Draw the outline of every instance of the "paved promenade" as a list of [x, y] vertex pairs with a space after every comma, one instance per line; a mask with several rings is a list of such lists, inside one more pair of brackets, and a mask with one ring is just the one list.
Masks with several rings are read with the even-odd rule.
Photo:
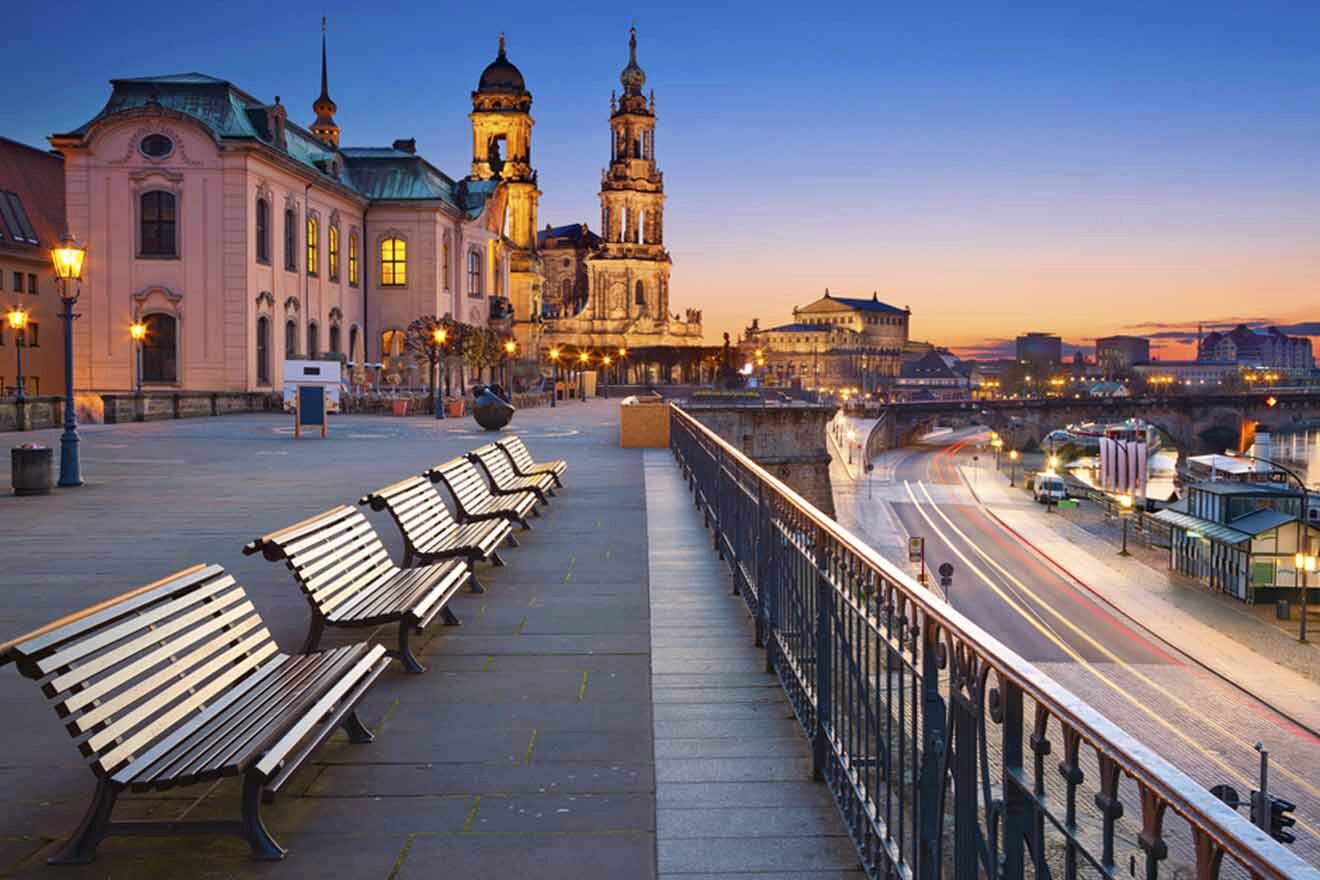
[[[352, 746], [339, 735], [318, 751], [266, 814], [268, 825], [290, 852], [283, 864], [250, 863], [242, 842], [226, 837], [109, 838], [90, 868], [46, 868], [43, 859], [77, 823], [92, 791], [92, 777], [36, 687], [8, 667], [0, 671], [0, 700], [8, 713], [0, 772], [0, 877], [183, 877], [508, 878], [793, 877], [817, 880], [851, 877], [850, 847], [824, 789], [806, 778], [806, 746], [751, 645], [747, 623], [666, 453], [618, 449], [615, 404], [597, 402], [520, 412], [514, 425], [537, 456], [568, 459], [567, 487], [499, 567], [482, 571], [489, 593], [459, 595], [452, 604], [464, 625], [429, 630], [420, 653], [430, 672], [415, 677], [390, 668], [362, 704], [363, 720], [378, 734], [372, 745]], [[287, 417], [262, 415], [86, 428], [83, 433], [84, 488], [26, 500], [0, 494], [8, 562], [0, 569], [0, 640], [198, 561], [222, 563], [244, 584], [282, 647], [295, 650], [306, 628], [307, 607], [285, 566], [240, 555], [243, 542], [451, 457], [490, 438], [469, 420], [335, 417], [329, 440], [293, 440]], [[235, 816], [237, 788], [231, 781], [121, 800], [116, 817], [169, 819]], [[386, 514], [369, 515], [398, 559], [400, 541]], [[56, 431], [23, 436], [57, 446]]]

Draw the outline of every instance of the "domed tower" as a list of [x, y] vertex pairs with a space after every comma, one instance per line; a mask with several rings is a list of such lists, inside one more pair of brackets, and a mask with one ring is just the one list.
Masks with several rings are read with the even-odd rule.
[[311, 133], [328, 146], [337, 149], [340, 143], [340, 130], [333, 116], [338, 107], [328, 95], [328, 85], [326, 47], [326, 18], [322, 17], [322, 53], [321, 76], [321, 93], [314, 103], [313, 108], [316, 117], [310, 128]]
[[537, 187], [537, 176], [530, 163], [532, 118], [530, 112], [532, 97], [519, 70], [506, 56], [505, 37], [501, 32], [497, 57], [486, 67], [472, 96], [473, 158], [470, 177], [478, 181], [501, 180], [507, 191], [506, 210], [502, 231], [510, 242], [509, 294], [514, 313], [514, 332], [522, 351], [535, 350], [531, 343], [540, 315], [539, 261], [536, 256], [537, 208], [540, 192]]
[[611, 164], [603, 171], [600, 195], [602, 248], [593, 259], [593, 301], [598, 317], [650, 318], [663, 322], [668, 317], [668, 283], [671, 260], [663, 245], [663, 176], [656, 166], [654, 143], [655, 99], [642, 94], [647, 75], [637, 62], [636, 28], [631, 28], [629, 62], [620, 74], [621, 96], [611, 96]]

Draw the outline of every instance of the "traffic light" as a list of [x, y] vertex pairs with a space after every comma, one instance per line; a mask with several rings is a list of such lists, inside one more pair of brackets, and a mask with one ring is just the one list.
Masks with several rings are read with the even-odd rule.
[[[1296, 819], [1290, 815], [1296, 808], [1297, 804], [1272, 795], [1268, 797], [1269, 803], [1269, 833], [1272, 838], [1281, 843], [1288, 844], [1295, 842], [1295, 835], [1287, 830], [1296, 824]], [[1259, 825], [1256, 804], [1258, 800], [1257, 793], [1253, 791], [1251, 815], [1253, 824]]]

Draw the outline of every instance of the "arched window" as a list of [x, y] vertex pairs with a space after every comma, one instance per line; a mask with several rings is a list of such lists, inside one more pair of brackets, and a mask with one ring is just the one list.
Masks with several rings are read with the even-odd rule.
[[172, 193], [164, 191], [150, 191], [142, 194], [140, 198], [140, 254], [144, 256], [169, 257], [177, 256], [176, 223], [176, 196]]
[[145, 317], [146, 334], [141, 343], [142, 381], [172, 383], [178, 381], [177, 362], [177, 322], [173, 316], [162, 314], [153, 314]]
[[318, 275], [319, 261], [319, 230], [317, 217], [309, 215], [306, 221], [306, 246], [307, 250], [306, 259], [307, 275], [312, 276]]
[[271, 323], [267, 317], [262, 316], [257, 319], [256, 332], [256, 359], [257, 381], [258, 385], [270, 385], [269, 331]]
[[295, 320], [291, 318], [287, 320], [285, 328], [285, 341], [284, 350], [286, 359], [292, 359], [296, 357], [297, 353], [297, 325]]
[[635, 285], [635, 305], [642, 306], [646, 305], [644, 281], [638, 280]]
[[338, 226], [333, 225], [329, 228], [328, 237], [328, 246], [329, 274], [331, 281], [339, 281], [340, 256], [339, 239], [339, 230]]
[[468, 292], [471, 297], [482, 297], [481, 256], [478, 251], [473, 250], [468, 252]]
[[284, 255], [286, 271], [297, 271], [296, 248], [296, 214], [292, 208], [287, 208], [284, 215]]
[[319, 353], [319, 327], [314, 321], [308, 324], [307, 333], [307, 358], [316, 358]]
[[561, 299], [564, 304], [568, 303], [572, 297], [573, 285], [572, 280], [568, 278], [564, 278], [561, 283]]
[[350, 359], [362, 356], [357, 352], [358, 336], [359, 331], [357, 326], [353, 325], [350, 329], [349, 333], [348, 354]]
[[329, 332], [329, 352], [333, 354], [337, 354], [341, 353], [340, 346], [340, 329], [338, 325], [331, 325]]
[[352, 286], [358, 286], [359, 282], [359, 270], [358, 239], [357, 232], [350, 233], [349, 244], [349, 253], [348, 257], [349, 267], [349, 284]]
[[394, 237], [389, 237], [382, 240], [380, 248], [381, 269], [380, 276], [382, 286], [402, 286], [406, 284], [407, 277], [406, 270], [406, 243], [402, 238]]
[[404, 332], [396, 329], [384, 331], [381, 336], [381, 352], [382, 358], [394, 356], [400, 356], [403, 354], [404, 340]]
[[259, 198], [256, 203], [256, 240], [255, 244], [256, 258], [259, 262], [266, 263], [270, 262], [269, 219], [269, 203], [263, 198]]

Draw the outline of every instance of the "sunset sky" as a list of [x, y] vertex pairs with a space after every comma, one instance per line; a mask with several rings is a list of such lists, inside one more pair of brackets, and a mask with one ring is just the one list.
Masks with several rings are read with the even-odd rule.
[[198, 70], [229, 79], [260, 98], [280, 95], [295, 120], [307, 126], [318, 87], [319, 18], [330, 18], [330, 81], [345, 145], [386, 145], [398, 137], [416, 137], [419, 151], [454, 178], [465, 175], [470, 161], [469, 96], [502, 31], [534, 97], [533, 164], [540, 170], [541, 223], [598, 222], [599, 169], [607, 162], [609, 95], [627, 58], [627, 26], [639, 27], [639, 58], [658, 101], [656, 148], [668, 195], [665, 237], [674, 259], [671, 306], [702, 308], [711, 341], [758, 316], [763, 326], [789, 321], [791, 308], [830, 291], [912, 307], [912, 335], [965, 352], [1002, 350], [1002, 341], [1029, 329], [1055, 331], [1076, 347], [1113, 332], [1158, 333], [1164, 357], [1185, 354], [1197, 326], [1246, 321], [1296, 326], [1320, 333], [1320, 3], [950, 3], [900, 4], [561, 3], [503, 4], [184, 4], [147, 1], [130, 4], [69, 3], [54, 30], [49, 7], [21, 3], [6, 12], [6, 82], [0, 90], [0, 134], [33, 144], [83, 123], [103, 106], [111, 78]]

